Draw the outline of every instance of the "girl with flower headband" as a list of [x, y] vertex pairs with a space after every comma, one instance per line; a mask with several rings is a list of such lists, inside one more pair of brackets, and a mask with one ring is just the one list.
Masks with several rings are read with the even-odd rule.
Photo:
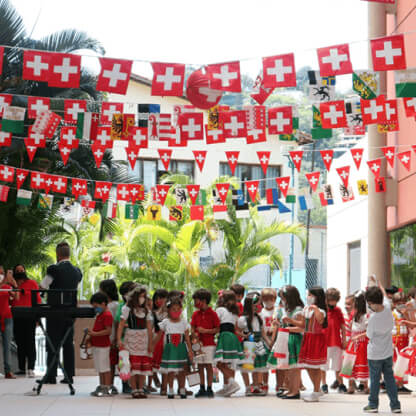
[[[131, 291], [126, 295], [127, 303], [123, 306], [117, 335], [119, 350], [126, 349], [129, 353], [131, 372], [130, 384], [132, 389], [132, 398], [143, 399], [147, 397], [144, 391], [145, 378], [152, 375], [152, 361], [151, 361], [153, 346], [152, 323], [153, 319], [151, 314], [146, 307], [147, 292], [145, 287], [136, 284]], [[124, 336], [124, 341], [122, 343], [123, 329], [126, 328]]]

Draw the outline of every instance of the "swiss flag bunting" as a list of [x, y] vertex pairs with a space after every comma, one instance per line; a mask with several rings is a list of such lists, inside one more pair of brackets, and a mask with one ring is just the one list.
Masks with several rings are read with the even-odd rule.
[[406, 97], [404, 98], [403, 99], [403, 103], [405, 108], [406, 116], [409, 117], [415, 117], [416, 115], [416, 97]]
[[136, 146], [129, 144], [125, 149], [127, 157], [128, 160], [132, 170], [134, 170], [136, 162], [139, 156], [140, 148], [137, 148]]
[[238, 162], [238, 158], [240, 153], [239, 151], [226, 151], [225, 153], [228, 161], [229, 167], [230, 165], [231, 174], [234, 175], [236, 167]]
[[406, 61], [405, 52], [404, 37], [403, 33], [398, 35], [390, 36], [371, 40], [371, 48], [373, 67], [374, 71], [382, 71], [406, 69]]
[[203, 113], [198, 112], [194, 113], [184, 113], [180, 114], [178, 119], [178, 123], [180, 130], [181, 138], [184, 140], [203, 140], [204, 136], [203, 125]]
[[296, 76], [294, 54], [290, 52], [290, 54], [267, 57], [263, 58], [263, 80], [262, 85], [267, 88], [286, 87], [296, 87]]
[[289, 153], [293, 163], [298, 172], [300, 172], [302, 161], [303, 155], [303, 151], [290, 151]]
[[55, 175], [52, 180], [53, 181], [52, 186], [52, 190], [57, 193], [60, 193], [65, 194], [67, 190], [67, 186], [68, 178], [63, 176]]
[[47, 193], [47, 196], [52, 188], [53, 183], [54, 175], [52, 175], [44, 174], [44, 185], [43, 189], [46, 195]]
[[313, 192], [315, 192], [319, 183], [320, 173], [319, 171], [314, 171], [316, 172], [306, 173], [305, 175], [308, 181]]
[[133, 126], [135, 127], [130, 127], [130, 135], [129, 140], [132, 145], [139, 148], [148, 148], [148, 131], [147, 127], [137, 127]]
[[223, 130], [225, 138], [238, 138], [247, 136], [247, 132], [245, 111], [230, 111], [226, 112], [219, 112], [219, 123], [223, 126]]
[[183, 88], [185, 73], [185, 65], [172, 63], [152, 63], [153, 72], [152, 89], [151, 94], [157, 96], [183, 96]]
[[397, 157], [407, 171], [410, 171], [411, 165], [411, 151], [405, 151], [400, 153], [399, 154], [398, 152]]
[[76, 200], [81, 194], [82, 196], [87, 194], [87, 180], [83, 179], [72, 178], [72, 193], [74, 196]]
[[210, 144], [225, 143], [226, 141], [223, 130], [221, 129], [208, 129], [208, 125], [205, 125], [206, 143], [206, 144]]
[[0, 131], [0, 147], [7, 147], [11, 145], [12, 139], [12, 134], [13, 133]]
[[217, 191], [218, 194], [223, 204], [225, 204], [228, 193], [230, 186], [230, 184], [228, 183], [219, 183], [215, 184]]
[[166, 171], [170, 170], [169, 169], [169, 166], [172, 154], [172, 150], [170, 149], [158, 149], [159, 157], [161, 160]]
[[0, 117], [4, 116], [3, 115], [4, 110], [7, 106], [11, 105], [12, 101], [12, 95], [8, 94], [0, 94]]
[[332, 150], [320, 150], [320, 153], [324, 164], [328, 172], [329, 170], [330, 172], [331, 164], [332, 164], [334, 151]]
[[263, 105], [264, 103], [271, 94], [273, 92], [274, 88], [269, 88], [264, 86], [263, 79], [261, 75], [257, 76], [257, 77], [253, 87], [253, 93], [249, 95], [252, 99], [256, 101], [259, 105]]
[[29, 171], [24, 169], [16, 169], [16, 179], [17, 189], [21, 189], [20, 188], [23, 184], [25, 182], [26, 178], [28, 175]]
[[59, 53], [50, 53], [50, 68], [47, 80], [50, 87], [69, 88], [79, 88], [80, 78], [81, 56], [79, 55]]
[[265, 128], [256, 128], [252, 129], [247, 129], [247, 133], [246, 142], [247, 144], [251, 144], [265, 142], [267, 141], [266, 132]]
[[64, 119], [65, 123], [72, 124], [76, 124], [77, 122], [78, 117], [78, 113], [82, 112], [86, 112], [87, 108], [87, 104], [85, 100], [78, 100], [66, 99], [64, 102]]
[[133, 61], [127, 60], [107, 58], [99, 58], [101, 69], [96, 86], [97, 91], [102, 91], [125, 95], [127, 91], [129, 81], [132, 68]]
[[102, 102], [101, 111], [101, 118], [100, 122], [102, 125], [111, 126], [113, 119], [113, 115], [116, 114], [122, 114], [123, 112], [123, 103], [107, 102]]
[[29, 139], [25, 137], [24, 141], [26, 148], [28, 156], [30, 163], [32, 163], [38, 147], [31, 144]]
[[350, 173], [350, 166], [343, 166], [345, 167], [336, 168], [336, 170], [340, 177], [345, 187], [348, 188], [349, 177]]
[[345, 104], [343, 100], [335, 101], [321, 103], [320, 106], [322, 128], [327, 129], [338, 128], [342, 128], [347, 127], [347, 122], [345, 108]]
[[8, 194], [10, 189], [8, 186], [4, 185], [0, 185], [0, 201], [3, 202], [7, 202], [8, 198]]
[[60, 142], [61, 144], [66, 146], [71, 149], [73, 149], [78, 148], [79, 144], [79, 139], [76, 138], [76, 127], [70, 126], [63, 126], [61, 129], [61, 135]]
[[286, 196], [287, 196], [290, 184], [290, 177], [288, 176], [284, 177], [282, 177], [276, 178], [276, 182], [283, 196], [286, 198]]
[[193, 152], [195, 159], [196, 162], [201, 173], [203, 170], [206, 158], [207, 151], [202, 151], [194, 150]]
[[13, 182], [14, 178], [14, 175], [15, 171], [13, 167], [8, 166], [4, 165], [0, 165], [0, 180], [2, 181], [9, 182]]
[[95, 189], [94, 198], [96, 199], [100, 199], [104, 202], [108, 201], [110, 191], [113, 183], [109, 182], [97, 181], [95, 183]]
[[121, 184], [117, 184], [117, 201], [123, 201], [128, 202], [130, 199], [130, 192], [129, 185], [127, 184], [123, 184], [119, 183]]
[[256, 199], [258, 191], [259, 182], [258, 180], [254, 180], [252, 181], [247, 181], [245, 182], [246, 188], [252, 201], [252, 202], [256, 202]]
[[375, 99], [367, 100], [361, 99], [361, 111], [363, 123], [364, 125], [375, 124], [383, 124], [386, 122], [385, 101], [384, 96], [380, 96]]
[[45, 148], [46, 146], [46, 139], [45, 135], [38, 133], [34, 131], [33, 130], [32, 126], [30, 126], [28, 132], [27, 144], [31, 146], [34, 146], [40, 148]]
[[28, 118], [32, 119], [36, 119], [40, 114], [41, 112], [50, 110], [50, 98], [42, 97], [29, 96], [27, 106], [28, 104]]
[[128, 185], [130, 196], [132, 204], [136, 204], [134, 203], [138, 200], [144, 200], [144, 186], [141, 184], [132, 184]]
[[291, 106], [282, 106], [284, 107], [269, 108], [268, 113], [268, 126], [270, 134], [292, 134], [293, 130], [293, 111]]
[[59, 151], [65, 167], [67, 163], [71, 152], [71, 148], [66, 144], [62, 142], [61, 141], [58, 145]]
[[158, 185], [160, 184], [156, 185], [156, 189], [157, 197], [160, 202], [161, 205], [164, 205], [165, 202], [170, 188], [170, 185]]
[[381, 164], [381, 159], [373, 159], [375, 160], [367, 161], [367, 163], [369, 168], [376, 178], [377, 178], [380, 176]]
[[91, 148], [93, 155], [97, 168], [100, 168], [106, 148], [102, 146], [101, 145], [99, 142], [95, 141], [91, 146]]
[[45, 185], [44, 183], [45, 181], [45, 174], [38, 172], [32, 171], [31, 174], [31, 188], [34, 189], [43, 189]]
[[393, 168], [394, 168], [395, 154], [395, 147], [393, 146], [388, 146], [386, 147], [382, 147], [381, 151], [382, 150], [387, 161], [389, 165]]
[[97, 135], [95, 141], [96, 142], [100, 143], [101, 146], [106, 149], [108, 148], [112, 148], [114, 142], [111, 138], [111, 127], [107, 126], [102, 126], [97, 128]]
[[239, 61], [225, 63], [209, 65], [206, 67], [206, 71], [210, 79], [210, 88], [215, 90], [219, 90], [233, 92], [241, 92], [241, 84], [240, 65]]
[[321, 48], [317, 49], [318, 58], [320, 70], [320, 75], [324, 77], [328, 76], [332, 76], [353, 73], [352, 64], [350, 59], [349, 44], [343, 44], [334, 46]]
[[47, 82], [49, 78], [50, 60], [50, 54], [46, 52], [42, 52], [33, 50], [25, 50], [23, 57], [23, 67], [22, 78], [25, 80], [29, 80]]
[[268, 165], [269, 165], [271, 152], [269, 151], [257, 151], [258, 158], [264, 174], [266, 177], [267, 173]]
[[358, 171], [360, 169], [361, 163], [363, 156], [364, 149], [360, 148], [356, 148], [354, 149], [350, 149], [350, 150], [352, 157]]
[[188, 184], [190, 185], [186, 185], [187, 191], [191, 201], [194, 206], [199, 195], [200, 185], [194, 184]]

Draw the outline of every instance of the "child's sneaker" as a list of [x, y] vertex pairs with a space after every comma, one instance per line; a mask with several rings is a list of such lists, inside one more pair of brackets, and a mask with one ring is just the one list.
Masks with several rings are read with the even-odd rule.
[[336, 380], [331, 384], [330, 388], [334, 390], [338, 389], [340, 385], [341, 384], [337, 381], [339, 380]]
[[207, 390], [206, 392], [205, 387], [201, 386], [199, 390], [195, 395], [196, 399], [197, 398], [207, 397]]
[[90, 395], [95, 397], [99, 397], [98, 394], [101, 390], [101, 385], [99, 385], [99, 387], [98, 385], [94, 391], [90, 393]]
[[233, 394], [240, 390], [240, 385], [235, 381], [234, 381], [229, 384], [227, 389], [225, 393], [224, 394], [225, 397], [229, 397]]
[[328, 394], [328, 386], [327, 384], [323, 384], [321, 387], [321, 391], [326, 394]]
[[378, 408], [370, 407], [372, 406], [368, 405], [363, 408], [363, 412], [368, 413], [378, 413]]
[[224, 385], [223, 388], [215, 392], [216, 395], [219, 396], [224, 396], [224, 395], [227, 390], [228, 385]]
[[342, 382], [340, 385], [339, 383], [338, 389], [338, 393], [344, 394], [347, 393], [347, 389], [345, 385]]
[[303, 398], [303, 400], [306, 402], [319, 402], [319, 393], [315, 392], [310, 393], [312, 394], [306, 395]]
[[394, 413], [399, 414], [397, 413], [402, 413], [401, 410], [401, 408], [397, 408], [395, 409], [391, 409], [391, 412]]
[[180, 389], [179, 391], [179, 395], [181, 399], [187, 399], [187, 391], [184, 389]]
[[110, 385], [109, 392], [112, 395], [118, 395], [119, 393], [117, 388], [113, 385], [111, 387]]

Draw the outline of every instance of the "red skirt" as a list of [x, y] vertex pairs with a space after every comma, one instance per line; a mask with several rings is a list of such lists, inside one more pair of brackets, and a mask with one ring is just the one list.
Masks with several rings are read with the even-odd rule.
[[393, 342], [394, 352], [393, 359], [394, 363], [396, 362], [397, 358], [396, 348], [400, 351], [404, 348], [408, 347], [409, 345], [409, 336], [407, 335], [394, 335], [393, 338]]
[[354, 343], [355, 350], [357, 354], [351, 377], [353, 379], [359, 381], [365, 381], [369, 379], [369, 369], [368, 365], [367, 352], [368, 338], [363, 339]]
[[160, 363], [161, 365], [163, 351], [164, 345], [164, 334], [162, 331], [162, 335], [159, 341], [154, 347], [154, 349], [152, 359], [152, 363], [153, 371], [158, 371], [160, 368]]
[[131, 374], [134, 375], [148, 375], [146, 376], [152, 375], [152, 362], [151, 357], [147, 356], [130, 355], [129, 358], [130, 358]]
[[326, 338], [325, 334], [321, 333], [316, 334], [312, 333], [305, 333], [302, 340], [302, 343], [299, 355], [298, 364], [299, 368], [320, 368], [326, 365], [327, 359], [327, 345]]

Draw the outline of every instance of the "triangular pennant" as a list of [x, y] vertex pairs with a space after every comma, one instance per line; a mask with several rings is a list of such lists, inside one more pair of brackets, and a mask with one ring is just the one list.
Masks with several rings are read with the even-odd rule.
[[381, 164], [381, 159], [375, 159], [371, 161], [367, 161], [368, 166], [369, 168], [376, 178], [377, 178], [380, 176]]
[[350, 149], [351, 154], [358, 171], [360, 169], [361, 163], [363, 156], [364, 149], [360, 148], [356, 148], [354, 149]]
[[132, 204], [134, 205], [137, 200], [144, 200], [144, 186], [141, 184], [130, 184], [129, 187], [130, 196]]
[[169, 166], [172, 154], [172, 150], [170, 149], [158, 149], [159, 156], [161, 160], [166, 171], [170, 170], [169, 169]]
[[68, 162], [69, 156], [71, 152], [71, 148], [67, 145], [64, 143], [59, 142], [58, 146], [64, 166], [66, 166], [67, 162]]
[[26, 147], [27, 152], [30, 163], [32, 163], [37, 150], [38, 149], [37, 146], [33, 146], [29, 143], [29, 139], [27, 138], [24, 139], [24, 140]]
[[312, 190], [312, 191], [316, 191], [319, 181], [320, 176], [320, 172], [318, 171], [315, 172], [307, 173], [305, 175], [309, 183]]
[[411, 151], [406, 151], [397, 154], [397, 157], [405, 168], [406, 168], [407, 171], [410, 171], [411, 165]]
[[218, 183], [214, 186], [216, 186], [217, 192], [223, 204], [225, 204], [226, 200], [230, 185], [229, 183]]
[[345, 167], [336, 168], [336, 170], [339, 175], [340, 176], [345, 187], [346, 188], [348, 188], [348, 185], [350, 173], [350, 166], [343, 166]]
[[93, 155], [97, 168], [100, 168], [106, 148], [102, 146], [100, 142], [96, 141], [91, 145], [91, 148]]
[[23, 184], [29, 172], [28, 170], [22, 169], [16, 169], [16, 179], [17, 189], [21, 189], [20, 188]]
[[139, 156], [140, 148], [137, 147], [130, 144], [130, 145], [125, 148], [126, 154], [132, 170], [134, 170], [136, 162]]
[[246, 188], [249, 194], [252, 201], [252, 202], [256, 202], [257, 201], [257, 197], [259, 182], [258, 180], [255, 180], [251, 181], [247, 181], [245, 182]]
[[286, 177], [282, 177], [276, 178], [276, 181], [279, 188], [284, 198], [286, 198], [288, 191], [290, 183], [290, 177], [288, 176]]
[[170, 188], [170, 185], [156, 185], [156, 187], [157, 197], [160, 202], [161, 205], [165, 205], [164, 204]]
[[299, 173], [300, 171], [302, 162], [303, 152], [304, 151], [291, 151], [289, 153], [293, 163], [296, 168]]
[[257, 153], [262, 169], [265, 176], [267, 175], [267, 171], [270, 160], [271, 151], [257, 151]]
[[193, 152], [195, 159], [196, 162], [200, 171], [201, 172], [202, 172], [206, 158], [207, 151], [202, 151], [194, 150]]
[[197, 200], [200, 188], [200, 185], [192, 184], [188, 184], [190, 185], [186, 185], [187, 191], [193, 205], [195, 205]]
[[323, 161], [328, 172], [330, 169], [332, 163], [334, 151], [332, 150], [321, 150], [320, 153]]
[[226, 151], [225, 153], [228, 161], [229, 167], [230, 165], [231, 174], [234, 175], [238, 160], [239, 154], [241, 152], [237, 151]]
[[395, 154], [395, 147], [393, 146], [389, 146], [385, 147], [382, 147], [381, 150], [382, 150], [387, 161], [392, 168], [394, 168]]

